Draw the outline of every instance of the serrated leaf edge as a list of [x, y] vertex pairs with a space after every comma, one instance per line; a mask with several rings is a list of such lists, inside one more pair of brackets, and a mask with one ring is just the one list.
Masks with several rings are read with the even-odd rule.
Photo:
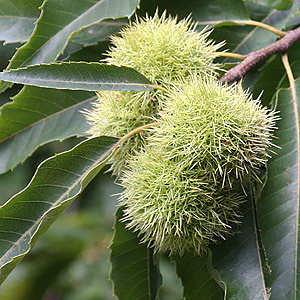
[[[85, 172], [84, 176], [82, 176], [71, 185], [66, 192], [63, 193], [44, 214], [40, 216], [38, 220], [24, 233], [22, 234], [12, 247], [14, 247], [32, 231], [36, 226], [36, 229], [29, 239], [28, 244], [28, 249], [24, 252], [11, 258], [11, 259], [2, 265], [1, 261], [8, 256], [11, 250], [5, 253], [0, 259], [0, 269], [4, 268], [8, 264], [18, 257], [22, 257], [26, 255], [30, 250], [32, 246], [31, 243], [38, 231], [43, 220], [47, 214], [55, 209], [60, 205], [66, 202], [76, 198], [82, 191], [83, 184], [88, 175], [94, 170], [102, 163], [105, 164], [114, 153], [120, 143], [120, 140], [110, 148], [98, 159], [94, 162], [92, 166]], [[82, 144], [87, 141], [83, 141], [70, 150], [55, 155], [49, 158], [44, 161], [38, 166], [36, 171], [34, 175], [27, 186], [22, 190], [1, 206], [0, 205], [0, 209], [5, 206], [18, 195], [20, 194], [28, 188], [29, 188], [32, 182], [36, 176], [39, 170], [46, 162], [59, 156], [64, 154], [69, 153]], [[81, 184], [80, 190], [73, 197], [62, 200], [74, 186], [78, 185], [76, 184]]]

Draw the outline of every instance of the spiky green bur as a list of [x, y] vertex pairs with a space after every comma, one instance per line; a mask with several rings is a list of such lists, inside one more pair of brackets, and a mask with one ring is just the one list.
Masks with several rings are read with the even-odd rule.
[[167, 17], [165, 12], [160, 18], [157, 13], [152, 17], [147, 17], [144, 19], [139, 19], [121, 31], [120, 36], [114, 36], [112, 39], [113, 46], [110, 50], [106, 61], [110, 64], [121, 66], [125, 66], [133, 68], [142, 74], [155, 84], [167, 85], [178, 77], [185, 77], [192, 73], [205, 75], [206, 74], [210, 75], [215, 72], [218, 66], [213, 61], [217, 56], [217, 51], [223, 44], [214, 45], [212, 41], [207, 39], [210, 33], [208, 32], [197, 32], [194, 23], [189, 19], [177, 22], [177, 18]]
[[190, 168], [182, 165], [181, 158], [170, 158], [164, 149], [147, 145], [144, 151], [133, 157], [130, 163], [130, 170], [127, 170], [122, 178], [122, 184], [125, 188], [120, 200], [126, 207], [124, 220], [128, 227], [138, 231], [142, 237], [142, 241], [154, 247], [155, 251], [163, 252], [167, 251], [171, 253], [182, 255], [185, 251], [192, 249], [199, 254], [206, 250], [209, 244], [230, 234], [230, 225], [238, 219], [238, 207], [243, 197], [227, 186], [223, 187], [212, 182], [207, 182], [207, 177], [203, 170]]
[[237, 179], [242, 182], [246, 174], [255, 179], [260, 168], [267, 160], [277, 116], [274, 112], [262, 106], [259, 100], [253, 100], [250, 94], [242, 90], [235, 85], [225, 86], [221, 84], [213, 78], [203, 78], [195, 77], [189, 81], [183, 81], [172, 88], [166, 97], [158, 128], [154, 130], [155, 132], [150, 142], [166, 149], [169, 154], [169, 158], [180, 157], [182, 165], [187, 165], [193, 168], [200, 168], [216, 182], [220, 182], [223, 186], [226, 181], [230, 184]]
[[230, 225], [238, 219], [239, 207], [244, 198], [241, 187], [246, 176], [257, 179], [257, 171], [266, 161], [275, 124], [277, 118], [275, 113], [261, 106], [258, 100], [252, 100], [251, 96], [236, 86], [224, 86], [212, 78], [195, 77], [173, 87], [165, 99], [165, 104], [158, 120], [158, 126], [152, 130], [152, 134], [148, 137], [145, 149], [130, 160], [127, 171], [122, 176], [122, 184], [125, 188], [120, 201], [126, 207], [124, 221], [128, 221], [127, 226], [140, 232], [143, 241], [153, 246], [158, 251], [168, 251], [182, 255], [187, 249], [192, 249], [197, 253], [205, 251], [210, 242], [214, 242], [219, 237], [224, 238], [231, 233]]
[[[140, 19], [123, 30], [120, 36], [113, 37], [112, 41], [114, 45], [108, 54], [107, 62], [115, 65], [132, 67], [144, 75], [154, 83], [167, 87], [173, 84], [178, 77], [190, 76], [191, 72], [198, 74], [213, 74], [217, 67], [212, 61], [217, 56], [216, 51], [221, 45], [215, 45], [207, 39], [209, 33], [198, 33], [195, 29], [195, 25], [189, 20], [177, 22], [176, 18], [166, 17], [165, 13], [160, 19], [157, 14], [152, 18]], [[93, 110], [85, 113], [91, 125], [89, 133], [94, 136], [103, 135], [109, 135], [120, 138], [132, 130], [148, 123], [156, 116], [164, 101], [159, 91], [148, 91], [135, 93], [113, 92], [100, 92], [98, 101], [94, 105]], [[125, 143], [122, 148], [111, 161], [114, 174], [119, 175], [121, 170], [126, 164], [128, 157], [143, 146], [144, 142], [143, 135], [141, 134], [130, 141]]]

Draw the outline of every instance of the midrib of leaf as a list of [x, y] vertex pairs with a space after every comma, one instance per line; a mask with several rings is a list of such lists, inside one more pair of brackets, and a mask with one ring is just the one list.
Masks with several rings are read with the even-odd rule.
[[22, 20], [20, 19], [29, 20], [35, 21], [36, 19], [37, 18], [29, 17], [19, 16], [7, 15], [3, 16], [5, 15], [0, 15], [0, 19], [11, 18], [18, 19]]
[[[125, 26], [129, 24], [125, 22], [114, 23], [116, 22], [110, 21], [110, 19], [112, 18], [110, 18], [106, 21], [100, 21], [102, 22], [98, 24], [101, 25], [114, 27]], [[90, 27], [90, 25], [86, 26], [89, 27]]]
[[[146, 87], [155, 88], [156, 86], [151, 84], [141, 83], [126, 83], [108, 82], [105, 82], [101, 83], [102, 86], [117, 86], [121, 85], [126, 86], [134, 86], [141, 87], [139, 86]], [[70, 82], [74, 84], [88, 84], [94, 86], [98, 86], [99, 84], [100, 83], [96, 83], [88, 81], [82, 81], [68, 80], [68, 82]], [[65, 81], [67, 80], [56, 80], [50, 79], [52, 80], [41, 79], [35, 78], [34, 81], [37, 82], [42, 82], [42, 83], [46, 81], [56, 82], [60, 83]], [[6, 78], [2, 80], [18, 83], [22, 83], [22, 78], [23, 77], [19, 76], [20, 80], [21, 81], [15, 80], [10, 81], [10, 80]], [[35, 84], [31, 83], [25, 83], [28, 85], [36, 86], [40, 87], [44, 87], [44, 85]], [[3, 75], [10, 73], [10, 71], [6, 71], [2, 73]], [[23, 68], [21, 68], [17, 70], [23, 70]], [[25, 75], [23, 78], [26, 80], [26, 79]], [[0, 73], [0, 77], [1, 77], [1, 71]], [[66, 87], [65, 89], [70, 89]], [[24, 68], [24, 70], [26, 69], [28, 68]]]
[[[18, 244], [22, 242], [22, 240], [26, 238], [26, 236], [30, 235], [30, 232], [37, 228], [37, 230], [30, 237], [30, 242], [38, 230], [38, 227], [45, 215], [55, 208], [58, 204], [63, 203], [63, 199], [71, 192], [73, 188], [83, 180], [87, 174], [89, 174], [92, 170], [96, 168], [98, 164], [106, 158], [109, 154], [113, 152], [116, 148], [117, 143], [109, 149], [98, 159], [86, 170], [84, 174], [75, 181], [72, 185], [68, 187], [67, 191], [62, 194], [54, 203], [51, 203], [52, 207], [49, 209], [35, 221], [31, 220], [27, 220], [33, 222], [33, 225], [25, 232], [24, 232], [8, 251], [0, 258], [0, 264], [1, 268], [11, 261], [9, 260], [6, 262], [2, 263], [10, 254]], [[33, 177], [28, 185], [29, 187], [39, 169], [39, 167], [38, 167]], [[53, 158], [52, 156], [44, 161], [45, 162]], [[5, 206], [8, 202], [7, 202], [2, 206], [0, 206], [0, 209]], [[23, 220], [25, 219], [20, 219]]]
[[77, 103], [71, 106], [69, 106], [48, 116], [33, 123], [32, 123], [26, 127], [23, 128], [23, 129], [13, 133], [6, 137], [2, 139], [0, 139], [0, 143], [17, 135], [23, 132], [24, 131], [29, 129], [37, 125], [49, 120], [54, 117], [63, 113], [65, 113], [64, 112], [88, 102], [89, 102], [97, 98], [97, 96], [93, 96], [93, 97], [87, 99], [83, 101]]
[[253, 197], [253, 193], [251, 189], [250, 191], [251, 207], [252, 208], [251, 210], [253, 221], [254, 230], [255, 236], [256, 237], [255, 240], [257, 252], [258, 261], [260, 268], [261, 278], [263, 279], [262, 282], [263, 287], [264, 291], [264, 300], [268, 300], [266, 285], [264, 279], [263, 267], [261, 255], [260, 251], [258, 250], [262, 248], [262, 245], [258, 242], [261, 242], [261, 238], [259, 238], [259, 233], [257, 217], [257, 208], [255, 204], [255, 200]]

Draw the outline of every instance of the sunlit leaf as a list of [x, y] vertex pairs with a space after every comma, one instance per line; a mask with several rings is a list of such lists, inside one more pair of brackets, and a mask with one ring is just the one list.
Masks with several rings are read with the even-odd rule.
[[45, 89], [33, 87], [28, 87], [15, 97], [13, 102], [7, 104], [2, 108], [0, 116], [0, 173], [4, 173], [13, 168], [18, 164], [22, 162], [38, 147], [48, 142], [56, 140], [63, 140], [72, 136], [84, 136], [89, 127], [83, 114], [82, 110], [89, 108], [91, 103], [97, 98], [94, 92]]
[[94, 91], [103, 90], [134, 91], [147, 90], [154, 88], [153, 87], [149, 87], [150, 81], [133, 69], [125, 67], [121, 67], [93, 62], [89, 63], [83, 62], [63, 62], [61, 63], [55, 63], [29, 66], [25, 68], [0, 72], [0, 79], [11, 82], [41, 87], [61, 89]]
[[40, 236], [64, 211], [103, 167], [113, 152], [116, 139], [105, 137], [99, 137], [83, 142], [71, 150], [55, 156], [42, 163], [38, 168], [33, 178], [27, 187], [21, 192], [0, 207], [0, 283], [4, 280], [17, 264], [30, 250], [34, 243]]
[[14, 43], [24, 41], [28, 39], [32, 32], [34, 28], [34, 23], [38, 17], [40, 13], [38, 9], [41, 5], [43, 1], [41, 0], [0, 0], [0, 40], [4, 41], [7, 43]]

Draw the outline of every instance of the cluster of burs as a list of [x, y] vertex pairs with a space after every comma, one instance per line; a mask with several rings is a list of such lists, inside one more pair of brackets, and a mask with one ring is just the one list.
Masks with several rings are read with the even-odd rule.
[[112, 170], [124, 188], [119, 200], [124, 209], [124, 220], [128, 227], [138, 231], [142, 241], [153, 247], [155, 251], [172, 253], [181, 255], [189, 250], [199, 253], [205, 251], [210, 243], [226, 237], [232, 232], [232, 225], [238, 221], [240, 216], [239, 208], [245, 197], [241, 187], [246, 185], [250, 179], [258, 180], [259, 169], [266, 163], [276, 119], [276, 113], [263, 107], [258, 100], [253, 100], [250, 93], [243, 91], [237, 84], [223, 85], [219, 82], [217, 73], [219, 66], [213, 61], [218, 55], [217, 50], [223, 45], [214, 43], [208, 39], [209, 32], [198, 32], [194, 24], [190, 19], [181, 21], [163, 14], [161, 18], [157, 15], [138, 20], [121, 31], [120, 35], [112, 37], [113, 47], [109, 50], [107, 64], [130, 67], [138, 71], [160, 88], [152, 91], [128, 92], [107, 91], [98, 93], [98, 99], [92, 110], [85, 113], [92, 127], [90, 132], [93, 136], [106, 135], [120, 138], [134, 129], [147, 124], [155, 122], [157, 126], [139, 133], [123, 144], [111, 161]]

